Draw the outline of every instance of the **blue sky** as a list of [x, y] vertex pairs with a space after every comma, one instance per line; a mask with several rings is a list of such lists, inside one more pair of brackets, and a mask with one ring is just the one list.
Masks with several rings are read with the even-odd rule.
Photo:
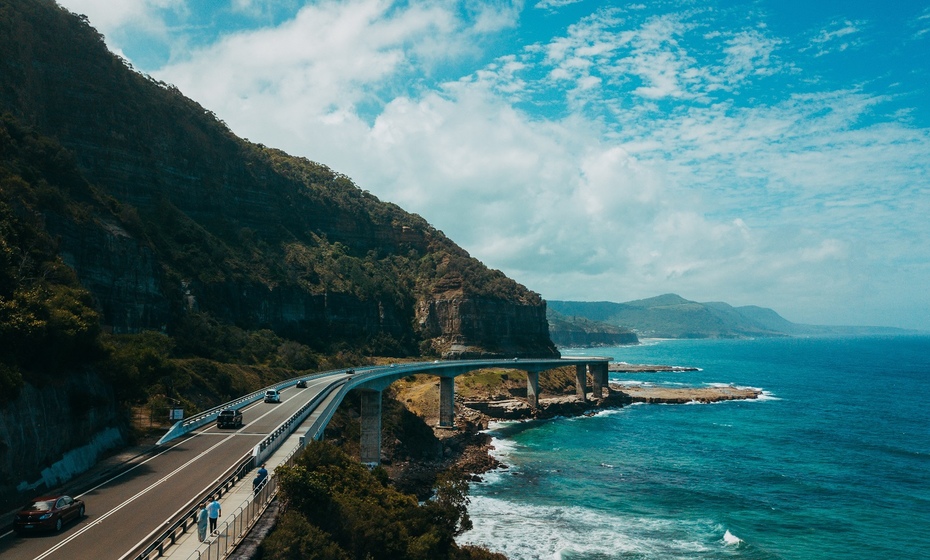
[[803, 323], [893, 326], [930, 329], [930, 1], [742, 1], [572, 2], [440, 1], [158, 0], [64, 0], [62, 6], [87, 16], [112, 48], [141, 71], [175, 85], [223, 119], [240, 136], [321, 162], [353, 178], [358, 186], [425, 218], [472, 254], [549, 299], [626, 301], [673, 292], [691, 300], [771, 307], [790, 320]]

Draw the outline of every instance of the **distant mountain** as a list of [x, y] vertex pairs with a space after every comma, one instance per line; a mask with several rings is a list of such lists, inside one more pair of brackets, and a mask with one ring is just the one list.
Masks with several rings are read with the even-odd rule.
[[567, 317], [556, 312], [551, 309], [547, 309], [547, 315], [550, 336], [553, 342], [560, 347], [590, 347], [635, 344], [639, 342], [637, 335], [631, 329], [593, 320], [583, 317]]
[[734, 338], [879, 334], [902, 334], [910, 331], [886, 327], [863, 327], [829, 326], [798, 324], [787, 320], [771, 309], [754, 306], [735, 307], [723, 302], [713, 302], [701, 303], [687, 300], [676, 294], [665, 294], [656, 297], [622, 303], [548, 300], [548, 312], [568, 317], [581, 318], [632, 329], [639, 337], [656, 338]]

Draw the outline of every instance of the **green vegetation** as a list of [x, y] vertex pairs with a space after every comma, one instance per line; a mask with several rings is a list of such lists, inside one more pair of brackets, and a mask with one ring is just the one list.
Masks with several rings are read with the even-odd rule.
[[434, 497], [420, 505], [413, 496], [401, 493], [388, 486], [386, 473], [379, 467], [371, 471], [331, 444], [312, 441], [293, 466], [279, 469], [278, 474], [286, 509], [275, 531], [263, 542], [260, 559], [265, 560], [444, 560], [505, 560], [504, 556], [476, 547], [458, 547], [453, 538], [472, 527], [467, 514], [467, 484], [461, 476], [451, 474], [443, 476], [437, 483]]
[[81, 287], [74, 273], [59, 257], [55, 241], [44, 228], [45, 218], [41, 211], [71, 211], [76, 219], [80, 219], [83, 206], [77, 202], [69, 208], [63, 203], [69, 192], [77, 192], [84, 186], [74, 173], [72, 159], [53, 142], [23, 131], [7, 116], [0, 119], [0, 399], [14, 399], [25, 380], [39, 384], [47, 379], [62, 375], [74, 366], [94, 361], [102, 356], [99, 319], [89, 292]]
[[564, 316], [583, 317], [590, 320], [634, 329], [642, 337], [673, 338], [734, 338], [764, 336], [786, 336], [791, 324], [770, 310], [768, 314], [758, 312], [759, 308], [736, 308], [724, 303], [700, 303], [687, 300], [675, 294], [668, 294], [652, 298], [623, 303], [554, 301], [548, 302], [548, 308]]

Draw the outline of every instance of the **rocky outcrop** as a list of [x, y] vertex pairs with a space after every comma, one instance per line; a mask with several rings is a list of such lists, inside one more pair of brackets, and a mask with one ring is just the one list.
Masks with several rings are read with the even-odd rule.
[[547, 318], [549, 326], [549, 333], [552, 340], [558, 347], [571, 347], [582, 348], [638, 344], [639, 340], [635, 332], [626, 328], [577, 316], [567, 316], [547, 308]]
[[526, 357], [556, 357], [560, 355], [548, 335], [548, 326], [545, 319], [545, 303], [537, 304], [515, 305], [509, 301], [484, 297], [468, 297], [459, 292], [455, 293], [434, 294], [434, 298], [418, 303], [417, 318], [423, 336], [432, 340], [432, 350], [441, 354], [444, 359], [464, 359]]
[[491, 418], [499, 420], [547, 419], [562, 416], [578, 416], [599, 408], [617, 407], [633, 402], [628, 396], [622, 393], [611, 391], [609, 395], [598, 400], [590, 395], [584, 400], [575, 395], [541, 398], [536, 408], [531, 407], [524, 399], [477, 400], [463, 401], [463, 405], [486, 415]]

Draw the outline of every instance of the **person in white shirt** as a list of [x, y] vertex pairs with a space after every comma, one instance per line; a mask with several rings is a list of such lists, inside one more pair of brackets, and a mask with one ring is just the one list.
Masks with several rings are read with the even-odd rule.
[[207, 510], [209, 518], [210, 528], [211, 534], [215, 534], [216, 530], [218, 519], [221, 514], [221, 505], [216, 497], [215, 499], [209, 503], [207, 507]]

